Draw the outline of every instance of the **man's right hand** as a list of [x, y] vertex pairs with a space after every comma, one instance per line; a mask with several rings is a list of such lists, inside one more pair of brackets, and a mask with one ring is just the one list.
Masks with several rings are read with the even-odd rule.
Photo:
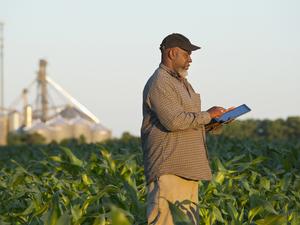
[[220, 117], [223, 113], [227, 112], [225, 111], [227, 110], [222, 107], [218, 106], [214, 106], [207, 110], [207, 111], [210, 115], [211, 118], [215, 118]]

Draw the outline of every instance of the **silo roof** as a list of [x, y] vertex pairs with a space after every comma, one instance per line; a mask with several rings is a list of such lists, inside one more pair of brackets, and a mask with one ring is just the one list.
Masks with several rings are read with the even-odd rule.
[[76, 117], [70, 120], [69, 121], [71, 125], [82, 125], [80, 124], [85, 125], [90, 127], [94, 124], [88, 120], [87, 120], [83, 118], [78, 115]]
[[59, 113], [62, 117], [69, 120], [70, 119], [72, 119], [78, 117], [78, 116], [89, 121], [91, 121], [91, 119], [85, 114], [78, 109], [72, 106], [68, 106]]
[[68, 120], [64, 119], [61, 115], [58, 115], [52, 118], [52, 119], [47, 121], [47, 125], [52, 126], [67, 125], [69, 124]]
[[92, 130], [97, 131], [108, 131], [110, 130], [102, 125], [103, 124], [98, 123], [96, 125], [95, 123], [92, 127]]

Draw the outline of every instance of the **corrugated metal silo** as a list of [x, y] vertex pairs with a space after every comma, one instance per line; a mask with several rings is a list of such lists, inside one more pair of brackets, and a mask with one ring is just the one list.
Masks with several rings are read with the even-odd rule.
[[51, 126], [49, 127], [53, 128], [53, 139], [58, 142], [60, 142], [65, 139], [69, 139], [72, 138], [72, 127], [69, 123], [68, 120], [65, 119], [61, 116], [59, 115], [55, 117], [48, 121], [47, 122], [47, 126]]
[[53, 130], [49, 127], [43, 122], [39, 120], [36, 120], [32, 125], [30, 128], [25, 128], [25, 132], [26, 131], [29, 133], [37, 133], [41, 135], [45, 138], [45, 142], [48, 143], [50, 143], [52, 141], [53, 137]]
[[24, 111], [24, 124], [26, 127], [30, 127], [32, 124], [32, 107], [30, 105], [26, 105], [28, 106], [25, 106]]
[[104, 141], [110, 138], [111, 138], [111, 131], [109, 130], [99, 123], [93, 125], [91, 130], [92, 134], [92, 142], [95, 143]]
[[91, 134], [91, 129], [92, 123], [84, 119], [79, 116], [76, 116], [76, 117], [70, 120], [70, 125], [71, 125], [73, 129], [72, 128], [73, 134], [72, 132], [73, 138], [79, 139], [82, 136], [84, 136], [86, 143], [91, 143], [92, 139]]
[[10, 113], [9, 112], [8, 121], [9, 132], [14, 131], [15, 131], [20, 128], [20, 113], [16, 111], [14, 111]]
[[6, 145], [7, 143], [7, 137], [8, 129], [7, 124], [8, 120], [6, 115], [0, 113], [0, 146], [2, 145]]

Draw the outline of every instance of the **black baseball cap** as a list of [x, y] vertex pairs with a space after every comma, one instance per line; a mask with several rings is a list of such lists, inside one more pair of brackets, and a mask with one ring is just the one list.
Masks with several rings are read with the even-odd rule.
[[188, 38], [181, 34], [177, 33], [172, 33], [164, 38], [160, 46], [160, 50], [161, 50], [174, 47], [178, 47], [186, 51], [192, 51], [200, 49], [200, 47], [192, 44]]

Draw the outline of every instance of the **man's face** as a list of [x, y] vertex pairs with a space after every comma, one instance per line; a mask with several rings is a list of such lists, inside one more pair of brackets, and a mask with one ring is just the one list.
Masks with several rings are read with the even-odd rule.
[[190, 64], [192, 61], [191, 56], [191, 52], [188, 52], [180, 48], [176, 47], [175, 50], [175, 56], [173, 62], [174, 67], [175, 71], [182, 75], [182, 76], [186, 76], [187, 75], [187, 71], [189, 68]]

